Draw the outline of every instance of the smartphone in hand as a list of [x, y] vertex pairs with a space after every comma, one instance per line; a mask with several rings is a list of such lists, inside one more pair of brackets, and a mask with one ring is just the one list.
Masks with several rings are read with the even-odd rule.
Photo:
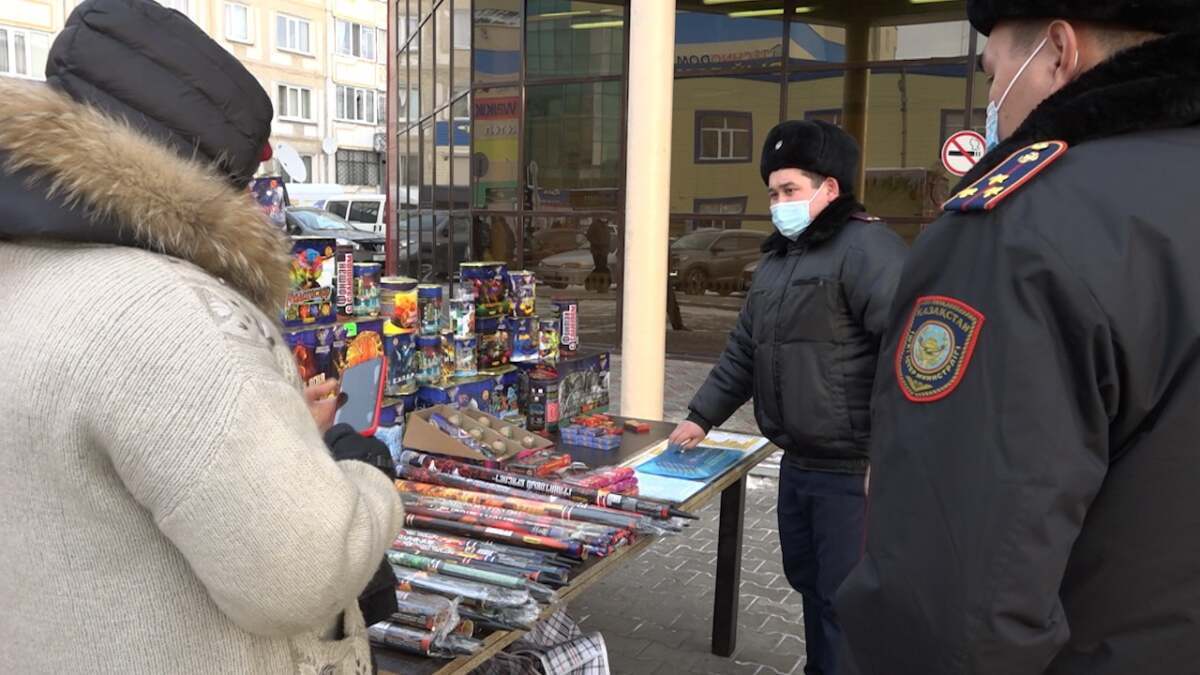
[[340, 382], [340, 405], [335, 418], [335, 424], [348, 424], [364, 436], [372, 436], [378, 428], [385, 381], [386, 365], [384, 357], [378, 357], [361, 362], [346, 369], [342, 374]]

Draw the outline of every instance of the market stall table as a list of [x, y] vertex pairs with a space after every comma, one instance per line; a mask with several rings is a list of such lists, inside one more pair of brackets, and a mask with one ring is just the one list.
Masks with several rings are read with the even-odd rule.
[[[696, 512], [720, 495], [720, 507], [712, 634], [712, 653], [724, 657], [730, 657], [736, 648], [737, 624], [746, 486], [746, 477], [750, 470], [779, 449], [768, 443], [745, 457], [682, 504], [684, 511]], [[484, 649], [475, 655], [443, 660], [408, 655], [385, 647], [373, 646], [380, 674], [412, 675], [469, 673], [522, 636], [525, 631], [496, 631], [486, 636]], [[619, 465], [667, 439], [675, 425], [651, 421], [649, 432], [644, 434], [625, 433], [620, 449], [598, 450], [568, 445], [559, 446], [562, 450], [592, 467]], [[562, 607], [605, 576], [615, 571], [627, 559], [652, 545], [660, 538], [648, 535], [604, 558], [592, 558], [577, 568], [569, 584], [559, 591], [560, 601], [544, 611], [543, 617]], [[614, 417], [622, 423], [626, 418]]]

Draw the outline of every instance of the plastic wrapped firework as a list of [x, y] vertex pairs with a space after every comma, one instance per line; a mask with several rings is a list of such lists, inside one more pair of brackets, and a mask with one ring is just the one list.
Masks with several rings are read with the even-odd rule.
[[521, 576], [497, 573], [424, 556], [398, 551], [391, 551], [386, 555], [392, 564], [478, 582], [511, 589], [526, 589], [536, 601], [549, 604], [557, 600], [557, 594], [548, 587]]
[[540, 617], [540, 609], [534, 605], [530, 607], [492, 612], [477, 611], [469, 608], [464, 608], [461, 613], [463, 617], [472, 621], [478, 627], [493, 630], [530, 630]]
[[589, 552], [589, 546], [581, 542], [524, 534], [508, 530], [477, 525], [413, 514], [405, 514], [405, 526], [461, 535], [512, 543], [558, 552], [579, 560], [584, 559]]
[[518, 521], [489, 516], [466, 513], [456, 510], [435, 509], [412, 505], [406, 507], [406, 513], [490, 528], [508, 530], [518, 535], [536, 536], [575, 541], [605, 549], [613, 548], [628, 539], [624, 537], [616, 537], [593, 534], [577, 528], [570, 529], [562, 527], [541, 525], [522, 520]]
[[492, 609], [519, 608], [534, 602], [528, 591], [524, 589], [507, 589], [481, 583], [399, 566], [393, 566], [399, 589], [404, 591], [438, 595], [454, 600], [459, 599], [465, 604], [482, 609]]
[[401, 453], [401, 462], [443, 473], [453, 473], [463, 477], [506, 486], [542, 495], [557, 497], [631, 513], [641, 514], [662, 520], [668, 519], [672, 516], [690, 517], [690, 515], [664, 503], [641, 499], [634, 499], [600, 489], [577, 486], [561, 481], [542, 480], [495, 469], [490, 469], [413, 451]]
[[451, 327], [456, 338], [474, 337], [476, 332], [476, 301], [471, 289], [466, 287], [459, 287], [455, 297], [450, 302]]
[[441, 350], [442, 358], [441, 362], [442, 370], [442, 382], [450, 382], [457, 375], [456, 370], [456, 363], [455, 342], [452, 331], [446, 330], [441, 333]]
[[503, 574], [521, 576], [535, 582], [542, 583], [551, 588], [559, 588], [567, 584], [567, 577], [565, 573], [556, 573], [552, 570], [527, 566], [512, 566], [501, 563], [489, 562], [473, 557], [469, 554], [458, 554], [450, 552], [437, 550], [424, 546], [411, 546], [393, 542], [392, 550], [414, 554], [467, 566], [478, 569]]
[[411, 530], [402, 530], [393, 544], [393, 548], [400, 550], [408, 549], [427, 554], [445, 555], [458, 560], [472, 560], [514, 568], [532, 570], [547, 578], [566, 581], [573, 561], [567, 562], [560, 561], [551, 554], [524, 548], [509, 548], [497, 543], [459, 537], [446, 534]]
[[447, 512], [486, 517], [491, 519], [508, 521], [512, 527], [522, 527], [526, 525], [539, 525], [559, 528], [573, 532], [579, 532], [602, 537], [613, 538], [628, 534], [629, 530], [580, 521], [570, 521], [550, 516], [546, 516], [435, 497], [411, 494], [400, 495], [406, 506], [419, 507]]
[[523, 490], [460, 476], [416, 468], [403, 462], [397, 466], [397, 473], [405, 479], [396, 482], [398, 490], [460, 501], [571, 520], [579, 520], [635, 531], [641, 534], [658, 534], [682, 529], [673, 521], [655, 521], [649, 517], [629, 512], [559, 500], [543, 495], [532, 494]]
[[630, 467], [605, 467], [580, 474], [570, 476], [564, 479], [565, 483], [593, 489], [604, 488], [636, 476], [636, 471]]
[[536, 300], [536, 278], [533, 272], [525, 271], [508, 271], [508, 277], [509, 293], [512, 304], [512, 312], [514, 317], [530, 317], [534, 315]]
[[432, 542], [442, 546], [463, 550], [484, 555], [503, 555], [517, 559], [551, 565], [572, 566], [577, 561], [564, 561], [555, 553], [460, 536], [419, 530], [402, 529], [397, 536]]
[[453, 658], [466, 655], [473, 655], [482, 649], [483, 642], [462, 636], [445, 636], [440, 639], [432, 633], [390, 621], [376, 624], [368, 628], [368, 635], [373, 642], [411, 654], [439, 658]]
[[396, 591], [396, 596], [398, 609], [391, 619], [392, 622], [430, 632], [436, 637], [448, 635], [459, 624], [460, 620], [456, 602], [440, 596], [402, 591]]
[[422, 335], [438, 335], [442, 332], [443, 324], [443, 290], [440, 285], [422, 284], [417, 287], [418, 302], [419, 330]]

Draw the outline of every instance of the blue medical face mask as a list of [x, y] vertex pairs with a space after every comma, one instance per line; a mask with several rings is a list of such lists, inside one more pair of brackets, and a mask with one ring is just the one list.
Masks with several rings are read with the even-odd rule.
[[809, 199], [781, 202], [770, 207], [773, 223], [777, 230], [785, 237], [794, 241], [811, 225], [812, 219], [811, 208], [812, 202], [824, 187], [822, 184]]
[[[1006, 89], [998, 102], [990, 101], [987, 108], [986, 131], [986, 149], [990, 151], [1000, 144], [999, 129], [999, 116], [1000, 110], [1011, 90], [1030, 64], [1048, 42], [1049, 36], [1047, 35], [1025, 61]], [[1076, 53], [1076, 63], [1078, 60], [1078, 53]]]

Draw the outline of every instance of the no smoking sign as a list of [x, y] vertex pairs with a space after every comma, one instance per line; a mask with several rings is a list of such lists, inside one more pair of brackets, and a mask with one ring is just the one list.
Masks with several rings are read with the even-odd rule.
[[974, 131], [967, 130], [953, 133], [944, 144], [941, 153], [942, 162], [947, 171], [958, 176], [963, 176], [971, 170], [986, 153], [986, 142], [983, 136]]

